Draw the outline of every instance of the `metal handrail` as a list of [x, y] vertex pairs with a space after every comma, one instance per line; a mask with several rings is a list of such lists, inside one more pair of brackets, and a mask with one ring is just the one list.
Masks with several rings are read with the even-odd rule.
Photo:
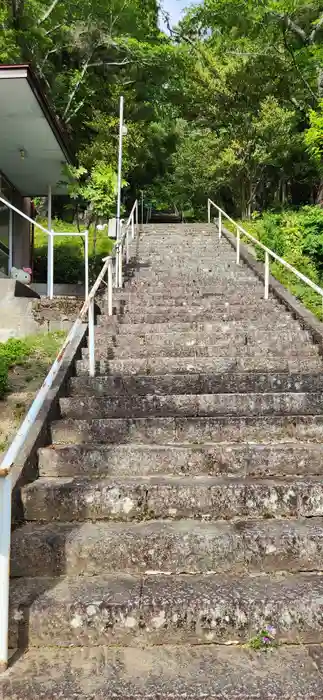
[[[113, 312], [112, 302], [113, 290], [113, 269], [112, 265], [113, 257], [116, 256], [116, 266], [119, 270], [118, 285], [122, 287], [124, 248], [128, 248], [130, 226], [133, 237], [138, 226], [138, 202], [136, 201], [126, 224], [125, 229], [120, 238], [116, 243], [111, 254], [103, 259], [104, 264], [83, 305], [65, 341], [15, 436], [0, 464], [0, 672], [6, 669], [8, 664], [8, 631], [9, 609], [9, 574], [11, 527], [11, 493], [16, 481], [13, 475], [13, 467], [22, 448], [25, 443], [31, 428], [34, 424], [53, 384], [62, 366], [68, 351], [76, 337], [77, 333], [87, 316], [88, 320], [89, 372], [91, 376], [95, 376], [95, 312], [95, 297], [102, 283], [105, 283], [105, 276], [108, 275], [108, 315], [111, 316]], [[129, 253], [127, 249], [126, 253], [127, 257]]]
[[47, 229], [0, 195], [0, 201], [8, 208], [11, 213], [14, 212], [47, 235], [48, 239], [48, 277], [47, 281], [48, 289], [48, 295], [50, 299], [53, 299], [54, 273], [54, 236], [84, 236], [85, 242], [84, 263], [85, 261], [85, 298], [87, 298], [88, 292], [89, 275], [88, 254], [88, 231], [78, 232], [57, 232], [52, 229], [51, 230]]
[[233, 224], [236, 229], [237, 233], [236, 237], [237, 241], [236, 248], [236, 261], [238, 265], [240, 262], [240, 251], [241, 233], [245, 236], [257, 246], [265, 252], [265, 285], [264, 298], [268, 301], [269, 293], [270, 258], [272, 258], [281, 264], [292, 273], [310, 287], [322, 297], [322, 304], [323, 302], [323, 288], [320, 287], [293, 266], [262, 243], [235, 221], [222, 209], [209, 198], [208, 201], [208, 223], [211, 223], [211, 210], [213, 206], [218, 211], [218, 223], [217, 223], [220, 240], [222, 236], [222, 217], [224, 217]]

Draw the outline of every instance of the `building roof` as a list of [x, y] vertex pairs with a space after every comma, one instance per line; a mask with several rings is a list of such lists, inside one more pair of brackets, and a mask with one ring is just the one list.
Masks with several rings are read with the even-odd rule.
[[21, 193], [26, 196], [42, 196], [47, 194], [49, 184], [53, 193], [62, 193], [67, 190], [64, 184], [63, 166], [74, 161], [74, 156], [67, 137], [62, 126], [49, 103], [36, 76], [28, 65], [0, 65], [0, 170]]

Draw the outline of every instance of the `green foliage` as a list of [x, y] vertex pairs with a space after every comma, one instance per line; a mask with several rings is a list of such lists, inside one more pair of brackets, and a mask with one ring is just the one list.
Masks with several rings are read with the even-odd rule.
[[[265, 245], [283, 258], [319, 286], [323, 286], [323, 210], [317, 206], [312, 207], [307, 206], [297, 211], [289, 210], [279, 213], [266, 212], [263, 216], [256, 219], [251, 223], [241, 222], [244, 227]], [[320, 296], [278, 262], [272, 262], [271, 267], [271, 273], [294, 295], [319, 318], [322, 319], [322, 301]], [[261, 250], [256, 248], [257, 258], [264, 261], [264, 255]]]
[[0, 399], [2, 399], [6, 392], [8, 388], [8, 369], [7, 365], [5, 361], [1, 356], [0, 359]]
[[28, 346], [24, 340], [20, 339], [13, 338], [4, 343], [0, 343], [0, 357], [9, 369], [14, 365], [20, 364], [26, 357], [28, 353]]
[[258, 634], [249, 641], [248, 646], [252, 649], [256, 651], [260, 651], [267, 652], [274, 649], [278, 646], [276, 638], [276, 629], [271, 625], [267, 625], [260, 630]]
[[51, 365], [55, 358], [66, 334], [63, 332], [59, 331], [53, 333], [41, 334], [34, 336], [28, 336], [23, 339], [12, 338], [4, 343], [0, 343], [0, 400], [4, 397], [9, 388], [9, 371], [15, 367], [25, 365], [27, 366], [31, 360], [38, 362], [38, 369], [43, 368], [43, 372]]
[[[84, 238], [80, 236], [60, 236], [54, 239], [54, 281], [58, 284], [76, 284], [84, 281]], [[110, 253], [115, 242], [107, 237], [107, 228], [102, 231], [96, 231], [93, 225], [89, 228], [89, 272], [90, 282], [95, 280], [103, 265], [102, 258]], [[35, 229], [34, 268], [33, 273], [35, 282], [47, 282], [47, 237], [40, 229]], [[54, 219], [52, 224], [55, 231], [60, 232], [78, 233], [77, 225]], [[46, 226], [46, 221], [40, 220], [40, 223]], [[85, 230], [83, 225], [80, 230]]]
[[16, 365], [20, 364], [24, 361], [28, 354], [28, 346], [24, 340], [16, 339], [10, 339], [4, 343], [0, 343], [0, 399], [3, 398], [8, 388], [8, 373], [9, 369]]
[[316, 163], [321, 172], [323, 168], [323, 100], [320, 100], [317, 110], [310, 110], [309, 117], [310, 127], [305, 131], [304, 136], [306, 147], [308, 151]]
[[[70, 167], [70, 173], [74, 180], [69, 188], [69, 192], [74, 199], [80, 199], [87, 203], [89, 214], [88, 225], [96, 218], [100, 216], [110, 217], [114, 209], [117, 193], [117, 176], [112, 167], [103, 161], [99, 161], [94, 164], [90, 172], [83, 166], [76, 168]], [[123, 186], [127, 183], [123, 182]]]

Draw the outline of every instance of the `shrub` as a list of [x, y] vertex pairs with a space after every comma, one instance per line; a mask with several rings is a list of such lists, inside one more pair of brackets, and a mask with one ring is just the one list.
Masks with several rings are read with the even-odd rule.
[[[54, 282], [60, 284], [76, 284], [84, 281], [85, 274], [84, 269], [84, 237], [80, 236], [71, 237], [59, 236], [54, 240]], [[102, 257], [108, 255], [115, 242], [108, 238], [106, 229], [103, 231], [97, 231], [94, 240], [94, 231], [92, 226], [89, 233], [89, 272], [90, 282], [94, 282], [97, 275], [102, 267]], [[46, 234], [36, 228], [35, 233], [35, 240], [33, 274], [34, 281], [44, 283], [47, 279], [47, 259], [48, 255], [47, 240]], [[58, 232], [70, 232], [77, 233], [77, 228], [74, 224], [70, 224], [56, 219], [53, 222], [53, 229]], [[40, 221], [46, 227], [48, 222]]]
[[[59, 246], [55, 246], [54, 255], [54, 277], [55, 283], [75, 284], [84, 280], [84, 261], [83, 252], [79, 246], [66, 244], [63, 244]], [[34, 260], [33, 277], [35, 282], [45, 282], [47, 279], [47, 246], [43, 246], [34, 250]]]
[[0, 399], [3, 398], [8, 388], [8, 371], [13, 365], [17, 365], [23, 362], [28, 355], [29, 351], [26, 343], [24, 340], [16, 339], [10, 339], [4, 343], [0, 343]]
[[0, 357], [0, 399], [3, 398], [8, 388], [8, 367], [6, 363], [3, 359], [4, 358]]
[[24, 340], [12, 338], [4, 343], [0, 343], [0, 360], [6, 365], [8, 369], [14, 365], [18, 365], [25, 360], [29, 353], [29, 349], [27, 344]]

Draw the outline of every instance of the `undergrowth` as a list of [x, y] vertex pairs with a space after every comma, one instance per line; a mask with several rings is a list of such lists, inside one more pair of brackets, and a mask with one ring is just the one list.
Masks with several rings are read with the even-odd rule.
[[[266, 212], [261, 216], [255, 215], [254, 220], [237, 222], [257, 239], [280, 256], [319, 286], [323, 286], [323, 210], [316, 206], [307, 206], [297, 210], [288, 210], [278, 213]], [[322, 305], [322, 297], [313, 290], [282, 265], [271, 260], [270, 269], [271, 274], [280, 282], [315, 315], [318, 319], [323, 320]], [[259, 261], [264, 261], [264, 252], [242, 235], [242, 242], [252, 244]], [[233, 225], [224, 220], [224, 225], [231, 231], [235, 233]]]
[[11, 338], [4, 343], [0, 343], [0, 398], [3, 398], [10, 388], [9, 375], [10, 371], [17, 367], [24, 366], [29, 372], [32, 377], [45, 375], [56, 356], [65, 336], [65, 332], [57, 331], [57, 332], [28, 336], [22, 339]]

